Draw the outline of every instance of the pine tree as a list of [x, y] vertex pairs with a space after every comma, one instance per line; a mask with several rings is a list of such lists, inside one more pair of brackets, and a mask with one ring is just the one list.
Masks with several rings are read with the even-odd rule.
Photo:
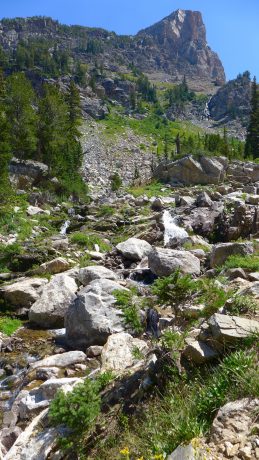
[[37, 116], [35, 108], [35, 101], [36, 97], [32, 86], [23, 73], [16, 73], [7, 78], [6, 105], [6, 113], [10, 126], [11, 146], [13, 155], [22, 159], [33, 158], [36, 152], [37, 140]]
[[82, 118], [80, 104], [80, 95], [78, 90], [73, 80], [71, 80], [70, 83], [68, 92], [66, 96], [66, 100], [68, 107], [68, 116], [69, 120], [68, 122], [69, 132], [73, 139], [78, 140], [81, 134], [79, 128], [82, 122]]
[[10, 129], [6, 114], [5, 99], [6, 95], [6, 91], [5, 82], [2, 70], [0, 68], [0, 200], [2, 203], [7, 200], [10, 195], [11, 189], [9, 179], [9, 174], [8, 169], [9, 163], [11, 156], [10, 135], [9, 133]]
[[254, 159], [259, 157], [259, 91], [257, 87], [256, 79], [255, 76], [252, 85], [251, 108], [250, 121], [248, 127], [245, 148], [245, 157], [252, 156]]

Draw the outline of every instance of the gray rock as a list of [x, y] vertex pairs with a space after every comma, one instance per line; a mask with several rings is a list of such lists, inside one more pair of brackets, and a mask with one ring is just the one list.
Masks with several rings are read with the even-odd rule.
[[79, 292], [77, 297], [73, 303], [69, 307], [65, 320], [67, 343], [73, 348], [84, 349], [92, 345], [104, 345], [111, 334], [124, 331], [124, 326], [122, 312], [115, 306], [116, 300], [112, 293], [116, 290], [126, 290], [121, 285], [111, 280], [102, 279], [93, 281]]
[[[0, 441], [7, 451], [10, 450], [10, 449], [14, 443], [21, 433], [22, 431], [20, 427], [16, 426], [17, 427], [7, 428], [3, 428], [0, 433]], [[0, 457], [1, 459], [1, 455]]]
[[253, 253], [253, 244], [251, 243], [221, 243], [214, 246], [211, 255], [210, 260], [210, 264], [211, 268], [215, 267], [220, 266], [226, 261], [229, 256], [236, 255], [244, 256], [249, 255]]
[[205, 343], [201, 341], [195, 340], [190, 342], [184, 350], [182, 354], [193, 362], [197, 364], [203, 364], [214, 359], [218, 357], [218, 353]]
[[110, 370], [115, 372], [120, 373], [129, 368], [133, 366], [138, 360], [134, 355], [134, 349], [138, 349], [140, 353], [144, 355], [148, 351], [148, 347], [145, 341], [141, 340], [137, 338], [133, 338], [130, 334], [123, 332], [111, 335], [108, 339], [102, 350], [101, 357], [101, 361], [102, 365], [101, 370], [106, 371]]
[[199, 207], [211, 207], [213, 203], [213, 202], [209, 196], [206, 192], [203, 192], [199, 194], [196, 200], [196, 205]]
[[199, 460], [199, 457], [197, 457], [197, 453], [196, 451], [190, 443], [189, 445], [185, 446], [178, 446], [176, 450], [170, 455], [167, 458], [167, 460]]
[[162, 248], [155, 248], [148, 256], [149, 267], [154, 274], [161, 277], [168, 276], [179, 268], [182, 273], [186, 274], [188, 273], [198, 275], [200, 274], [200, 260], [188, 251], [175, 250]]
[[209, 318], [208, 323], [212, 334], [214, 339], [222, 343], [233, 342], [240, 340], [244, 338], [248, 337], [254, 333], [259, 333], [259, 322], [254, 320], [249, 319], [236, 316], [230, 316], [217, 313]]
[[118, 280], [118, 276], [111, 270], [103, 266], [91, 266], [83, 268], [82, 267], [79, 271], [78, 276], [78, 281], [85, 286], [89, 284], [91, 282], [95, 280], [102, 279]]
[[16, 307], [22, 307], [29, 308], [40, 296], [43, 286], [48, 283], [47, 279], [39, 278], [24, 278], [20, 280], [8, 285], [2, 287], [1, 292], [6, 302], [10, 305]]
[[117, 250], [126, 258], [133, 261], [140, 261], [152, 251], [152, 247], [149, 243], [144, 240], [143, 240], [136, 238], [130, 238], [124, 242], [120, 243], [116, 246]]
[[161, 179], [167, 182], [174, 183], [179, 183], [187, 185], [204, 184], [216, 184], [223, 180], [225, 173], [225, 166], [215, 157], [210, 158], [206, 157], [202, 157], [198, 160], [190, 155], [173, 162], [161, 162], [155, 170], [154, 174], [157, 179]]
[[29, 321], [44, 328], [56, 328], [64, 326], [64, 318], [69, 305], [76, 298], [75, 294], [78, 288], [74, 279], [64, 274], [60, 274], [54, 276], [48, 284], [43, 289], [40, 297], [32, 306], [29, 313]]
[[68, 352], [67, 352], [50, 356], [43, 359], [35, 362], [30, 365], [30, 369], [34, 369], [50, 367], [66, 368], [77, 363], [85, 363], [86, 359], [86, 354], [81, 351], [70, 351]]

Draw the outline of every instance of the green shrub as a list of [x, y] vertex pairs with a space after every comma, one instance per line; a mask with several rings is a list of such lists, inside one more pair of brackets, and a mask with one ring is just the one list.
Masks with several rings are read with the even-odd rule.
[[112, 191], [118, 191], [119, 189], [122, 185], [122, 180], [119, 174], [117, 172], [113, 174], [110, 179], [111, 179], [111, 187]]
[[224, 306], [226, 302], [233, 294], [234, 291], [232, 290], [227, 291], [222, 287], [214, 280], [209, 279], [207, 278], [197, 280], [197, 286], [198, 294], [196, 302], [203, 303], [205, 307], [202, 313], [203, 316], [208, 317], [215, 313], [220, 308]]
[[158, 278], [154, 283], [152, 287], [152, 293], [158, 297], [159, 303], [164, 304], [168, 304], [174, 307], [182, 302], [187, 301], [190, 297], [197, 289], [197, 283], [193, 280], [189, 274], [185, 275], [181, 275], [180, 271], [178, 270], [174, 272], [174, 273], [167, 277], [162, 278]]
[[[79, 435], [80, 438], [81, 433], [85, 432], [93, 426], [96, 419], [100, 412], [101, 402], [100, 393], [113, 378], [113, 374], [110, 372], [101, 374], [96, 380], [93, 380], [86, 378], [83, 383], [80, 383], [74, 387], [72, 391], [65, 394], [62, 390], [58, 391], [50, 406], [49, 416], [53, 425], [58, 425], [63, 424], [72, 431], [72, 438], [74, 442]], [[64, 447], [71, 447], [71, 438], [68, 438], [67, 442], [63, 443]]]
[[116, 305], [121, 309], [123, 313], [123, 317], [125, 324], [134, 330], [135, 332], [140, 333], [143, 331], [143, 326], [140, 317], [138, 308], [134, 302], [133, 298], [137, 293], [136, 289], [132, 288], [132, 289], [127, 291], [119, 290], [113, 290], [113, 294], [116, 300]]

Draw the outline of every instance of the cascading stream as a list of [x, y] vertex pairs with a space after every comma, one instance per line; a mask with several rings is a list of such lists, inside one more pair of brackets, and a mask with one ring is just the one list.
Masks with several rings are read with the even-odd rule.
[[163, 214], [164, 234], [164, 246], [167, 246], [172, 239], [176, 239], [179, 241], [184, 240], [188, 238], [188, 234], [186, 230], [178, 226], [178, 217], [176, 216], [173, 217], [168, 210], [165, 210]]
[[68, 227], [69, 227], [70, 223], [70, 221], [68, 220], [66, 221], [65, 221], [63, 225], [61, 227], [60, 231], [60, 235], [64, 236], [65, 235], [66, 235]]

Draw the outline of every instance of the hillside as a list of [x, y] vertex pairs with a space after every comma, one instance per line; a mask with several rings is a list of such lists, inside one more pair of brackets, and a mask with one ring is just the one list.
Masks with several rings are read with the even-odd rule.
[[179, 10], [132, 37], [120, 36], [102, 29], [62, 25], [50, 18], [43, 17], [3, 19], [0, 25], [0, 460], [253, 460], [259, 458], [258, 421], [259, 394], [258, 355], [259, 314], [259, 87], [247, 71], [227, 83], [219, 57], [207, 45], [205, 27], [200, 12]]

